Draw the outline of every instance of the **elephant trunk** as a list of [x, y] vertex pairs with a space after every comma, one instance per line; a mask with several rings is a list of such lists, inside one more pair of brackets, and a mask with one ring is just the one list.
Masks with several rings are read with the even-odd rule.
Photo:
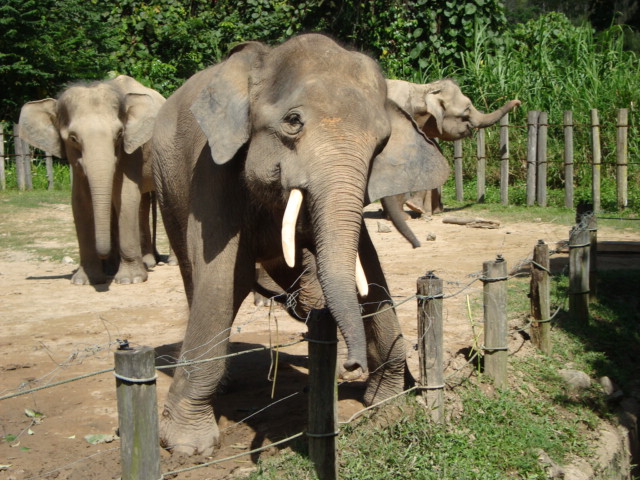
[[116, 160], [115, 156], [112, 152], [113, 158], [105, 161], [104, 157], [98, 157], [94, 160], [85, 158], [85, 168], [90, 188], [94, 217], [95, 238], [97, 254], [100, 258], [105, 258], [109, 255], [111, 248], [111, 221], [112, 197]]
[[507, 102], [500, 108], [490, 113], [485, 114], [479, 111], [472, 106], [471, 105], [470, 122], [473, 128], [485, 128], [493, 125], [499, 121], [503, 116], [521, 103], [520, 100], [512, 100]]
[[313, 226], [316, 245], [318, 276], [328, 307], [346, 341], [348, 349], [348, 358], [344, 365], [345, 369], [352, 371], [360, 367], [365, 373], [367, 369], [365, 333], [356, 290], [356, 262], [362, 218], [365, 179], [364, 174], [355, 170], [338, 169], [324, 177], [321, 188], [309, 187], [307, 203]]

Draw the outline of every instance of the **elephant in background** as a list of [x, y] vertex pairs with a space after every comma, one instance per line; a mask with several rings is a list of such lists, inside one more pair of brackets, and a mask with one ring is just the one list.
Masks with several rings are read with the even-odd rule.
[[98, 284], [107, 282], [107, 274], [102, 261], [109, 258], [119, 261], [115, 281], [121, 284], [139, 283], [147, 280], [147, 269], [157, 264], [149, 226], [150, 193], [154, 190], [152, 172], [146, 145], [152, 134], [156, 117], [165, 100], [163, 96], [130, 77], [122, 75], [111, 80], [89, 83], [74, 84], [63, 91], [57, 100], [52, 98], [29, 102], [22, 107], [19, 122], [19, 135], [32, 145], [59, 157], [68, 159], [73, 171], [72, 208], [79, 246], [80, 266], [72, 277], [72, 284]]
[[[417, 84], [400, 80], [387, 79], [388, 97], [399, 105], [411, 115], [426, 136], [447, 141], [453, 141], [470, 136], [474, 129], [484, 128], [495, 124], [507, 113], [520, 104], [520, 100], [510, 100], [497, 110], [486, 114], [477, 110], [469, 98], [465, 96], [456, 82], [448, 78], [425, 84]], [[419, 247], [420, 243], [406, 223], [402, 207], [405, 201], [412, 210], [424, 213], [440, 206], [439, 192], [435, 189], [430, 192], [426, 191], [415, 191], [381, 199], [383, 208], [395, 226], [414, 248]]]
[[[319, 289], [347, 344], [346, 370], [369, 372], [364, 399], [367, 404], [388, 397], [404, 388], [406, 367], [404, 343], [386, 283], [375, 249], [362, 220], [363, 205], [382, 197], [408, 191], [433, 188], [445, 181], [449, 167], [437, 146], [420, 132], [411, 116], [387, 98], [386, 83], [376, 62], [362, 54], [346, 50], [320, 34], [298, 35], [273, 49], [253, 41], [236, 46], [224, 61], [194, 75], [169, 98], [159, 113], [150, 147], [159, 202], [164, 224], [179, 262], [189, 306], [189, 317], [180, 360], [216, 357], [227, 353], [229, 330], [242, 302], [254, 287], [256, 262], [261, 264], [280, 289]], [[161, 416], [161, 442], [166, 448], [187, 453], [211, 453], [220, 441], [212, 400], [226, 372], [226, 360], [198, 364], [198, 368], [177, 367]], [[303, 317], [314, 305], [300, 296], [296, 312]], [[406, 170], [392, 186], [386, 180], [390, 171]], [[307, 266], [315, 267], [312, 279]], [[363, 314], [373, 315], [363, 322]]]

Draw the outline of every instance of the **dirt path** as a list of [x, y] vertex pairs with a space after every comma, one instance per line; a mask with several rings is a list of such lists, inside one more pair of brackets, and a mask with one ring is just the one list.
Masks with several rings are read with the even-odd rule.
[[[144, 284], [125, 286], [80, 287], [69, 284], [74, 265], [37, 261], [22, 253], [5, 249], [0, 235], [0, 372], [0, 396], [11, 393], [21, 386], [37, 386], [112, 367], [116, 339], [128, 339], [131, 344], [152, 345], [165, 358], [176, 358], [185, 326], [186, 300], [177, 267], [157, 266]], [[113, 434], [117, 426], [115, 379], [108, 373], [0, 402], [1, 435], [17, 435], [16, 440], [0, 442], [0, 479], [56, 478], [61, 479], [110, 479], [119, 477], [119, 441], [93, 445], [84, 440], [87, 434]], [[484, 262], [503, 254], [511, 271], [527, 258], [538, 238], [552, 245], [568, 237], [569, 226], [546, 223], [507, 223], [496, 229], [479, 229], [442, 223], [442, 215], [430, 221], [413, 220], [409, 222], [424, 246], [415, 250], [395, 232], [379, 233], [377, 224], [391, 225], [380, 217], [376, 209], [368, 209], [366, 220], [395, 299], [399, 301], [415, 294], [416, 278], [431, 270], [444, 279], [447, 296], [472, 283], [463, 293], [445, 301], [445, 346], [448, 369], [456, 368], [459, 350], [470, 346], [472, 335], [465, 297], [477, 298], [482, 286], [475, 280]], [[263, 412], [257, 412], [270, 403], [269, 353], [239, 356], [231, 362], [231, 374], [227, 392], [216, 401], [224, 443], [216, 458], [224, 458], [303, 430], [305, 419], [306, 345], [297, 345], [282, 351], [274, 399], [285, 399]], [[247, 298], [230, 334], [234, 351], [299, 338], [305, 327], [277, 309], [270, 321], [267, 307], [257, 307]], [[253, 468], [257, 455], [177, 475], [178, 479], [229, 479]], [[397, 308], [410, 353], [409, 366], [417, 376], [415, 299]], [[343, 420], [362, 407], [358, 399], [362, 386], [358, 384], [341, 391], [340, 414]], [[162, 452], [162, 472], [184, 468], [211, 459], [174, 457]], [[51, 218], [72, 223], [69, 206], [57, 205], [36, 210], [43, 221]], [[637, 240], [632, 232], [600, 229], [600, 240]], [[157, 379], [160, 408], [172, 377], [164, 370]], [[470, 301], [474, 320], [482, 319], [482, 304]], [[41, 412], [45, 416], [34, 420], [25, 414], [25, 409]], [[424, 241], [429, 233], [435, 235], [435, 241]], [[558, 265], [566, 260], [558, 254]]]

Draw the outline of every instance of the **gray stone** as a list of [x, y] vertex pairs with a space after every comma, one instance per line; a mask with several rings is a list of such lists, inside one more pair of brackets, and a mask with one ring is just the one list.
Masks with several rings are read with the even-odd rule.
[[581, 371], [572, 369], [562, 369], [558, 372], [561, 377], [567, 384], [568, 387], [573, 390], [582, 390], [590, 387], [591, 383], [590, 377], [585, 373]]
[[391, 232], [391, 228], [386, 224], [380, 221], [377, 222], [378, 228], [378, 232], [381, 233], [387, 233]]

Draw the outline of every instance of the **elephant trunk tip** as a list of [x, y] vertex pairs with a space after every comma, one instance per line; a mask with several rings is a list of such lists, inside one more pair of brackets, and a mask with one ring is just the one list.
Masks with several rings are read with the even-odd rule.
[[359, 368], [361, 369], [363, 373], [367, 373], [367, 363], [368, 362], [355, 359], [356, 358], [349, 357], [342, 366], [349, 372], [357, 370]]

